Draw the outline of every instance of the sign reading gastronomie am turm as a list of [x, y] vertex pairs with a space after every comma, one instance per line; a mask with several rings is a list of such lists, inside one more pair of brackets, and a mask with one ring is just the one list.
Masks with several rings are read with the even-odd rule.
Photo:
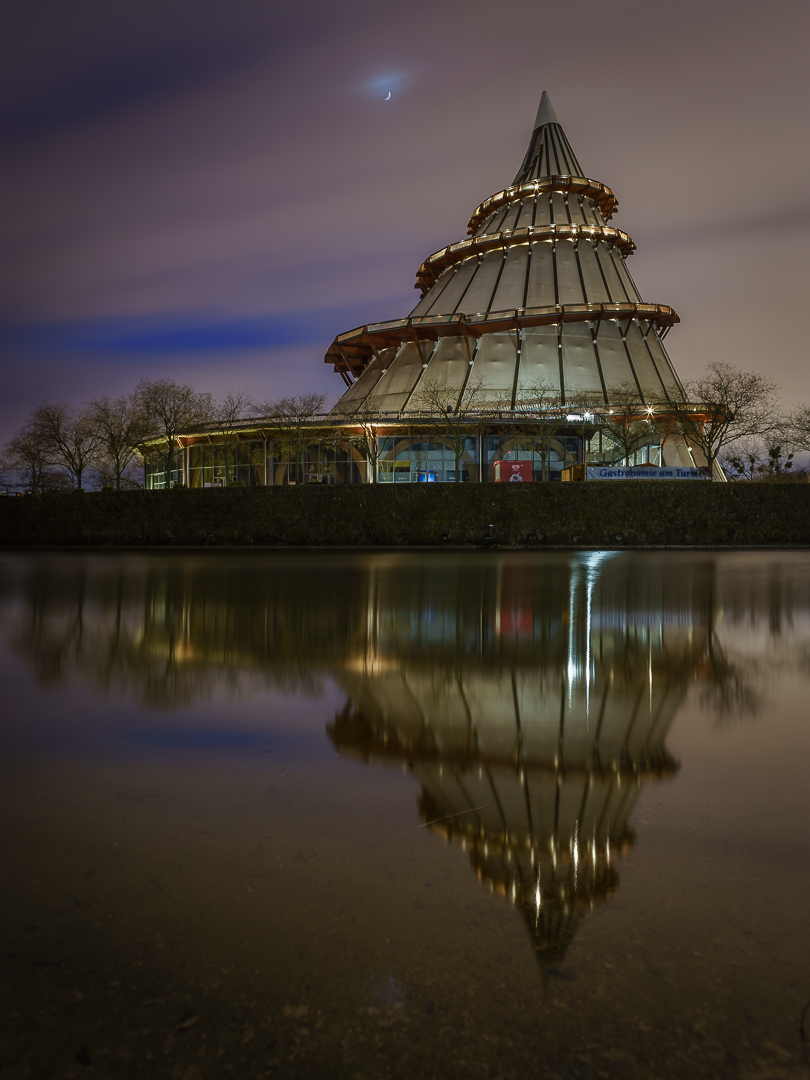
[[700, 480], [706, 478], [699, 468], [658, 467], [654, 466], [648, 468], [628, 467], [588, 466], [586, 472], [586, 480]]

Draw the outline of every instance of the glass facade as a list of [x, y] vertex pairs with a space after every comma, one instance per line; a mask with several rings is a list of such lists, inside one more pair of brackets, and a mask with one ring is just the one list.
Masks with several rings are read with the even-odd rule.
[[[441, 482], [456, 482], [456, 450], [450, 441], [437, 436], [413, 435], [383, 437], [379, 440], [380, 446], [378, 461], [378, 482], [384, 483]], [[460, 482], [476, 481], [478, 466], [477, 438], [459, 435], [459, 453]]]
[[[235, 484], [246, 487], [309, 483], [362, 483], [366, 481], [368, 470], [365, 459], [349, 441], [335, 438], [303, 442], [299, 450], [289, 447], [289, 440], [279, 441], [261, 439], [217, 442], [214, 435], [210, 441], [191, 444], [173, 455], [169, 487], [184, 485], [193, 488], [225, 487]], [[155, 454], [145, 461], [145, 487], [151, 491], [166, 488], [165, 462]]]
[[274, 485], [314, 483], [325, 484], [349, 484], [366, 482], [367, 470], [365, 458], [349, 441], [336, 438], [313, 441], [302, 446], [298, 452], [277, 444], [273, 456], [268, 456], [267, 483]]
[[485, 437], [486, 479], [492, 481], [501, 478], [496, 471], [496, 462], [531, 462], [531, 480], [539, 482], [544, 480], [544, 468], [547, 481], [560, 482], [563, 469], [582, 460], [581, 455], [582, 439], [575, 436], [562, 436], [544, 439], [538, 439], [517, 435], [494, 435]]
[[[497, 482], [503, 478], [497, 463], [526, 463], [529, 467], [520, 469], [521, 480], [559, 482], [563, 469], [583, 461], [583, 432], [572, 426], [563, 432], [501, 430], [496, 433], [466, 434], [461, 431], [457, 437], [442, 432], [390, 433], [377, 437], [376, 469], [378, 483], [456, 483], [456, 449], [459, 448], [459, 482]], [[305, 484], [363, 484], [373, 482], [374, 454], [365, 455], [357, 438], [339, 438], [339, 431], [334, 437], [314, 439], [295, 453], [278, 440], [246, 439], [233, 446], [197, 442], [175, 452], [170, 473], [170, 485], [197, 489], [235, 485], [247, 487]], [[622, 451], [607, 431], [590, 428], [584, 442], [585, 457], [592, 463], [627, 464], [665, 464], [661, 434], [651, 425], [649, 443], [636, 448], [625, 462]], [[166, 488], [165, 461], [154, 454], [145, 461], [145, 487], [152, 491]]]
[[188, 449], [188, 486], [194, 488], [226, 486], [232, 483], [239, 483], [246, 486], [266, 485], [266, 442], [257, 440], [250, 440], [221, 445], [205, 444], [191, 445]]
[[144, 487], [151, 490], [160, 490], [169, 487], [175, 487], [185, 483], [184, 450], [178, 449], [172, 456], [168, 486], [166, 480], [166, 463], [165, 458], [154, 455], [147, 455], [144, 459]]

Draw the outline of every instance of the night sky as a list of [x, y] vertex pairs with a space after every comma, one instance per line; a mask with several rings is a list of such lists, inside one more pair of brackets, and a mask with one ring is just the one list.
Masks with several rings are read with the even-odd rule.
[[42, 398], [80, 403], [94, 395], [123, 393], [143, 378], [171, 377], [217, 394], [245, 386], [263, 400], [316, 388], [338, 397], [343, 385], [322, 357], [334, 335], [361, 323], [405, 316], [417, 302], [414, 273], [427, 254], [465, 237], [467, 218], [478, 203], [511, 182], [526, 149], [541, 91], [547, 90], [586, 175], [612, 186], [621, 204], [613, 223], [631, 234], [639, 248], [628, 264], [645, 300], [673, 305], [683, 318], [666, 341], [681, 378], [695, 377], [713, 359], [761, 371], [778, 380], [785, 403], [810, 402], [806, 320], [810, 287], [809, 3], [803, 2], [543, 3], [518, 1], [268, 3], [264, 0], [28, 0], [6, 5], [0, 32], [0, 118], [2, 238], [0, 443]]

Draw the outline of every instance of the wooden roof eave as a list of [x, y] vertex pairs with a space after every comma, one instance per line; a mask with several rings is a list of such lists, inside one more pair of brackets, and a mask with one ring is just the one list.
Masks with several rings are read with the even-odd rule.
[[428, 290], [449, 267], [468, 258], [494, 250], [542, 241], [566, 240], [577, 243], [581, 240], [602, 242], [619, 249], [623, 257], [629, 257], [637, 248], [630, 236], [622, 231], [609, 226], [597, 226], [577, 224], [554, 224], [534, 226], [486, 234], [445, 247], [428, 257], [417, 270], [415, 288], [420, 289], [423, 297]]
[[396, 346], [408, 341], [437, 340], [442, 337], [464, 333], [476, 338], [488, 333], [507, 331], [563, 322], [586, 322], [616, 319], [639, 319], [655, 323], [661, 331], [681, 321], [676, 312], [668, 306], [653, 304], [620, 303], [610, 304], [558, 305], [541, 308], [517, 309], [478, 315], [444, 316], [405, 319], [359, 327], [336, 338], [325, 355], [325, 362], [334, 364], [335, 370], [349, 370], [357, 377], [379, 349]]
[[468, 226], [468, 234], [473, 235], [488, 216], [506, 204], [538, 194], [554, 191], [586, 195], [596, 203], [606, 222], [618, 209], [618, 200], [610, 188], [598, 181], [582, 177], [565, 176], [559, 175], [544, 178], [509, 187], [497, 193], [478, 206], [471, 216]]

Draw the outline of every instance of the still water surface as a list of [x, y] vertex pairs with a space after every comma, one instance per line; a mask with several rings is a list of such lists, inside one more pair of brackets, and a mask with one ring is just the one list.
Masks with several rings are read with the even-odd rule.
[[347, 1077], [739, 1077], [745, 1080], [795, 1080], [809, 1075], [800, 1019], [810, 996], [810, 556], [803, 553], [254, 554], [3, 554], [0, 559], [3, 1001], [1, 1077]]

